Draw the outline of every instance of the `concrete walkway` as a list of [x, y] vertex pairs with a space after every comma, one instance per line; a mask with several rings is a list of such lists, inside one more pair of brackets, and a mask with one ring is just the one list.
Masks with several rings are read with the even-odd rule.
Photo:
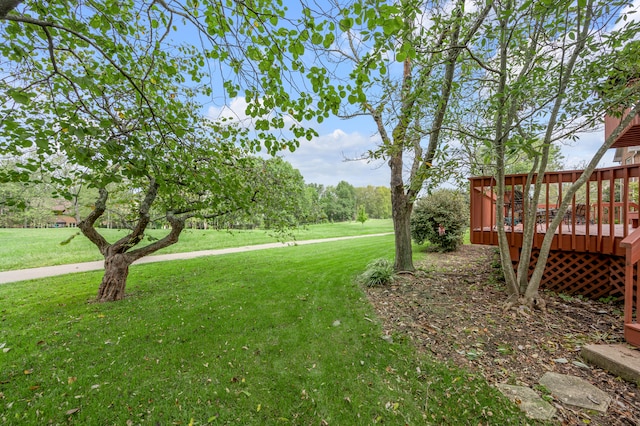
[[[291, 242], [279, 243], [281, 242], [212, 250], [206, 250], [191, 252], [167, 254], [148, 256], [138, 260], [133, 264], [140, 264], [165, 261], [190, 259], [198, 257], [219, 255], [284, 247], [313, 244], [346, 240], [359, 238], [376, 237], [390, 235], [393, 233], [383, 233], [379, 234], [375, 234], [356, 236], [339, 237]], [[0, 272], [0, 284], [43, 278], [72, 273], [100, 270], [104, 268], [104, 261], [94, 261], [81, 263], [35, 268]]]

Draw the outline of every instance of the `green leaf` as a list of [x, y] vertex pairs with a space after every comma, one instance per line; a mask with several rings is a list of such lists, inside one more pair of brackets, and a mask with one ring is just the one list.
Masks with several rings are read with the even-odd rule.
[[8, 93], [16, 103], [23, 104], [27, 104], [30, 102], [31, 96], [28, 94], [20, 90], [14, 89], [10, 89], [9, 88]]
[[350, 30], [352, 28], [353, 24], [353, 20], [350, 18], [343, 18], [339, 23], [339, 27], [341, 31], [346, 32]]
[[329, 48], [330, 48], [335, 40], [335, 37], [333, 33], [327, 33], [324, 39], [323, 43], [323, 47], [328, 49]]

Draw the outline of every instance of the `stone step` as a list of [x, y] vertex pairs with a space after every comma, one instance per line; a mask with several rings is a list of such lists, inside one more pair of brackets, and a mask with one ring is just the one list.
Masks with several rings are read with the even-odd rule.
[[613, 345], [587, 345], [582, 348], [581, 353], [582, 357], [587, 361], [599, 367], [632, 383], [640, 384], [640, 350], [632, 348], [625, 344], [615, 344]]
[[530, 418], [537, 420], [551, 420], [556, 413], [557, 409], [548, 402], [542, 399], [535, 391], [528, 387], [503, 384], [498, 384], [496, 385], [500, 392], [512, 401]]
[[565, 404], [596, 411], [602, 412], [606, 412], [611, 401], [611, 397], [582, 378], [550, 372], [546, 372], [539, 382], [539, 383], [547, 388], [553, 396]]

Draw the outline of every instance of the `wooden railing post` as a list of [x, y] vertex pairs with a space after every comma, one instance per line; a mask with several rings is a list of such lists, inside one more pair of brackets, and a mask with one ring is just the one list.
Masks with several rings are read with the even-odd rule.
[[[629, 343], [640, 348], [640, 325], [638, 322], [638, 312], [640, 297], [640, 293], [637, 286], [637, 278], [633, 272], [640, 259], [640, 229], [635, 229], [632, 233], [622, 240], [621, 245], [625, 250], [626, 254], [625, 259], [625, 287], [624, 310], [624, 330], [625, 340]], [[634, 286], [636, 289], [636, 297], [634, 297]], [[634, 309], [636, 314], [634, 315]]]

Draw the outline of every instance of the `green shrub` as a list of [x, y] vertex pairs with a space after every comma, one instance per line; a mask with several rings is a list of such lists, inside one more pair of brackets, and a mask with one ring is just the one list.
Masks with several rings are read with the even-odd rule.
[[381, 258], [371, 262], [367, 265], [366, 269], [359, 277], [359, 282], [369, 287], [380, 286], [389, 284], [393, 282], [395, 278], [395, 274], [392, 262], [387, 259]]
[[465, 196], [456, 190], [442, 189], [416, 201], [411, 220], [411, 236], [418, 245], [428, 241], [440, 252], [455, 251], [463, 242], [464, 234], [468, 226], [469, 216], [469, 207]]

